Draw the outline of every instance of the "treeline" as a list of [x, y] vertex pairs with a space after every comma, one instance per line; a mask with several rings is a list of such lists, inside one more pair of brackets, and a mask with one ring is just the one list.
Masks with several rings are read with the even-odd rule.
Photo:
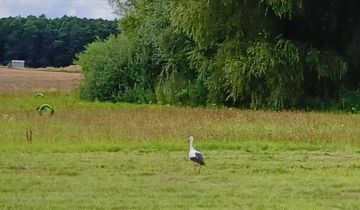
[[110, 0], [113, 5], [118, 5], [124, 16], [120, 21], [122, 33], [117, 36], [113, 36], [105, 41], [98, 41], [88, 46], [85, 52], [80, 55], [78, 63], [82, 65], [85, 72], [85, 83], [82, 89], [82, 97], [90, 100], [139, 102], [144, 103], [151, 102], [194, 105], [207, 105], [211, 104], [255, 108], [287, 109], [292, 108], [327, 108], [331, 106], [337, 109], [358, 109], [360, 76], [360, 14], [358, 10], [360, 4], [359, 0], [321, 0], [317, 1], [307, 0], [252, 0], [248, 1], [228, 0], [134, 0], [130, 1]]
[[43, 15], [38, 17], [34, 16], [29, 16], [25, 18], [21, 17], [0, 18], [0, 61], [2, 65], [7, 65], [10, 60], [17, 59], [25, 60], [28, 67], [41, 67], [52, 66], [56, 67], [65, 66], [72, 64], [76, 54], [84, 50], [86, 45], [98, 39], [105, 39], [111, 34], [118, 34], [118, 30], [117, 21], [111, 21], [99, 19], [91, 19], [63, 16], [62, 18], [48, 19]]

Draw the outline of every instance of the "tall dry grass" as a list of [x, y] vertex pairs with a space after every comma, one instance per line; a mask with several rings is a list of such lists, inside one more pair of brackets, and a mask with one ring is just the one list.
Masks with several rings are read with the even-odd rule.
[[47, 97], [47, 102], [54, 105], [56, 110], [54, 116], [39, 116], [36, 111], [26, 107], [36, 107], [37, 99], [19, 96], [15, 98], [0, 96], [2, 100], [7, 99], [8, 108], [0, 105], [0, 141], [13, 142], [21, 142], [25, 140], [25, 131], [29, 129], [33, 130], [33, 142], [91, 142], [95, 141], [116, 142], [152, 142], [156, 141], [177, 142], [184, 140], [190, 135], [194, 135], [196, 140], [205, 142], [214, 141], [218, 142], [239, 141], [251, 141], [255, 140], [318, 143], [358, 144], [360, 133], [360, 115], [333, 114], [335, 113], [295, 112], [289, 111], [285, 112], [259, 111], [232, 109], [181, 108], [162, 106], [119, 105], [82, 102], [65, 95], [52, 95]]

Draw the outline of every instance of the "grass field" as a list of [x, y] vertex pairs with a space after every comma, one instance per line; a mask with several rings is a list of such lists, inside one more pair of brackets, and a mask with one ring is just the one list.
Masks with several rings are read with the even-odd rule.
[[[9, 94], [0, 96], [0, 209], [358, 209], [360, 204], [360, 142], [359, 115], [324, 113], [254, 111], [220, 108], [184, 108], [169, 106], [116, 104], [80, 101], [75, 94], [45, 94], [45, 98], [36, 98], [31, 94]], [[190, 134], [195, 136], [195, 147], [204, 153], [207, 166], [198, 174], [194, 173], [192, 164], [187, 160], [188, 150], [187, 138]], [[56, 114], [39, 116], [35, 109], [40, 103], [48, 103], [54, 106]], [[26, 143], [25, 131], [31, 129], [33, 133], [33, 144]]]

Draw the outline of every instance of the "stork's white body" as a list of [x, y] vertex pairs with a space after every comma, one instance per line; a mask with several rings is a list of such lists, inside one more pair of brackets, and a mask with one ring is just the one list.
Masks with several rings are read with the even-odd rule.
[[201, 153], [193, 148], [190, 147], [189, 156], [189, 158], [196, 158], [196, 153], [202, 154]]

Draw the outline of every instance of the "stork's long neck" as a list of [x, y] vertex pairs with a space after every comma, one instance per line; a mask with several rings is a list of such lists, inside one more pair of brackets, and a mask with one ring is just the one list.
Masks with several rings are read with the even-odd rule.
[[190, 139], [190, 150], [194, 149], [193, 148], [193, 139]]

